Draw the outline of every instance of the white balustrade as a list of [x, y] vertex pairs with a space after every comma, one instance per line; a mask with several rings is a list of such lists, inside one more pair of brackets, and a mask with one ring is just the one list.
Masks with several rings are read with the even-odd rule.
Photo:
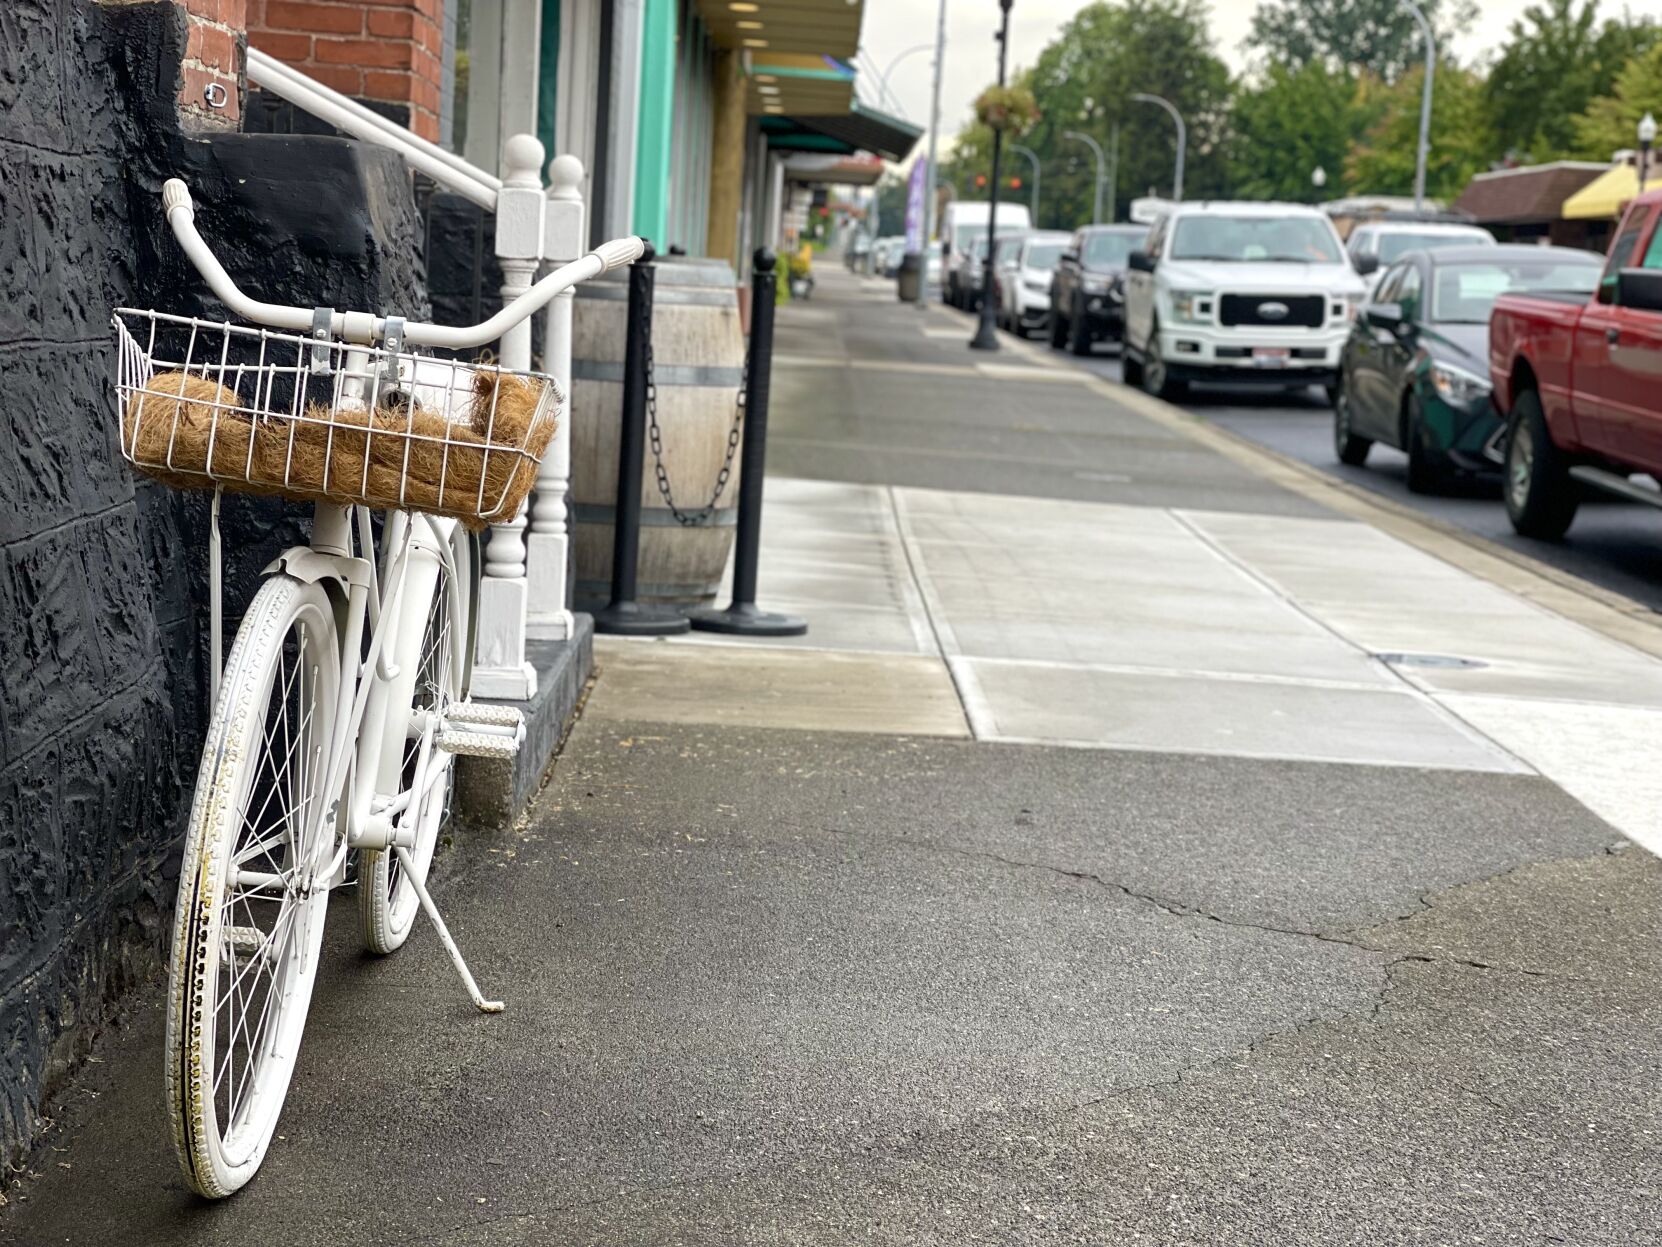
[[[538, 676], [526, 657], [529, 592], [527, 576], [526, 519], [523, 511], [512, 520], [493, 528], [488, 542], [480, 588], [478, 634], [472, 688], [479, 696], [528, 701], [536, 692]], [[531, 135], [517, 134], [508, 139], [503, 148], [503, 184], [496, 201], [495, 248], [503, 276], [501, 294], [505, 303], [531, 288], [542, 256], [545, 206], [540, 174], [543, 160], [543, 145]], [[499, 359], [504, 368], [531, 368], [531, 325], [528, 319], [501, 337]]]
[[[573, 619], [567, 600], [570, 543], [567, 497], [570, 479], [572, 410], [569, 405], [540, 467], [532, 505], [528, 543], [529, 631], [533, 637], [566, 640], [573, 635]], [[561, 155], [549, 164], [543, 257], [552, 268], [579, 258], [585, 253], [586, 213], [581, 187], [586, 171], [575, 156]], [[543, 369], [558, 378], [570, 396], [574, 291], [564, 291], [545, 310]]]

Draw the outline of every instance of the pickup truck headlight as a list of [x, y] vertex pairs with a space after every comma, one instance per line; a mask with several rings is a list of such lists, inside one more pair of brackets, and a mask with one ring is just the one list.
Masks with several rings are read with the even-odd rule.
[[1172, 290], [1169, 295], [1174, 320], [1186, 323], [1203, 323], [1207, 318], [1200, 314], [1201, 301], [1209, 297], [1210, 291], [1188, 290]]
[[1348, 323], [1356, 320], [1363, 305], [1366, 301], [1366, 295], [1361, 293], [1345, 294], [1345, 318]]
[[1492, 386], [1487, 379], [1450, 365], [1434, 363], [1428, 370], [1428, 378], [1439, 397], [1453, 405], [1464, 406], [1489, 396]]
[[1081, 280], [1081, 286], [1085, 293], [1093, 295], [1102, 295], [1107, 293], [1111, 284], [1110, 278], [1085, 275]]

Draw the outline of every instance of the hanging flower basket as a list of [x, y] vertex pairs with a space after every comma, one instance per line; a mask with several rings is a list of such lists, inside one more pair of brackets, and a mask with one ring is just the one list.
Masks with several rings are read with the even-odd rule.
[[1022, 86], [992, 86], [983, 91], [975, 103], [976, 115], [979, 121], [995, 131], [1001, 131], [1011, 136], [1019, 136], [1031, 128], [1041, 117], [1033, 92]]

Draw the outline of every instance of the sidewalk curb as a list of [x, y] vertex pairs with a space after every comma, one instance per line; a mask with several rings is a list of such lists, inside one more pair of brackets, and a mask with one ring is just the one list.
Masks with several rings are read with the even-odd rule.
[[1359, 520], [1443, 561], [1597, 633], [1651, 657], [1662, 658], [1662, 618], [1638, 602], [1328, 474], [1138, 390], [1103, 379], [1067, 359], [1060, 359], [1029, 344], [1001, 338], [1001, 347], [1054, 367], [1059, 364], [1078, 374], [1086, 387], [1227, 457], [1268, 480], [1343, 515]]

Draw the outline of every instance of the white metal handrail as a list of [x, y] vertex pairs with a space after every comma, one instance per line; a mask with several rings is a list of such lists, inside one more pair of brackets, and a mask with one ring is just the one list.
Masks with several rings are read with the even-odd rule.
[[247, 49], [247, 72], [260, 86], [335, 127], [358, 138], [397, 150], [411, 165], [440, 184], [488, 210], [495, 211], [502, 180], [312, 78], [257, 49]]

